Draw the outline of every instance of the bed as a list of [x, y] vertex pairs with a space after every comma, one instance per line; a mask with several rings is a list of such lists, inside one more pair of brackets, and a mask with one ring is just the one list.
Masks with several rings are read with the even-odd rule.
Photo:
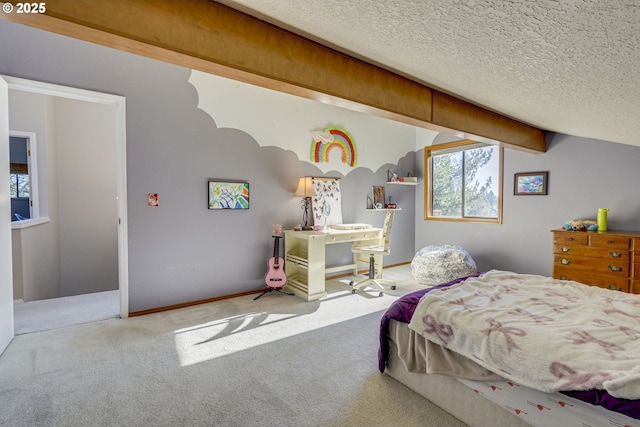
[[640, 426], [640, 296], [633, 295], [540, 276], [492, 270], [407, 294], [394, 302], [382, 317], [380, 326], [379, 369], [472, 426]]

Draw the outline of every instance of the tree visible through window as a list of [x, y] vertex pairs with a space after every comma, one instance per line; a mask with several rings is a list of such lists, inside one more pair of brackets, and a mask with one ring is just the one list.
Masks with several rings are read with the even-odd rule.
[[29, 175], [20, 173], [10, 173], [10, 198], [29, 198], [30, 192]]
[[501, 198], [502, 180], [501, 176], [502, 154], [502, 147], [478, 143], [474, 141], [465, 140], [452, 143], [436, 145], [425, 149], [425, 158], [427, 174], [425, 189], [426, 210], [425, 219], [478, 221], [487, 222], [501, 222]]

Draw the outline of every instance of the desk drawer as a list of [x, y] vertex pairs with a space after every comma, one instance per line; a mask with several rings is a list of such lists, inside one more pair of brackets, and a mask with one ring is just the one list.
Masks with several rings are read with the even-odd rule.
[[357, 241], [362, 242], [369, 242], [367, 241], [376, 242], [382, 240], [382, 234], [374, 232], [355, 232], [347, 234], [337, 234], [328, 233], [324, 236], [321, 237], [325, 239], [325, 244], [331, 244], [336, 243]]

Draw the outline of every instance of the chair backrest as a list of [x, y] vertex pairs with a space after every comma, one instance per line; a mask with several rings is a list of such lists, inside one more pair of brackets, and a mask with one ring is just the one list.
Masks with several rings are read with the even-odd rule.
[[384, 220], [383, 229], [384, 248], [385, 252], [390, 252], [390, 240], [392, 227], [395, 211], [390, 209], [387, 212]]

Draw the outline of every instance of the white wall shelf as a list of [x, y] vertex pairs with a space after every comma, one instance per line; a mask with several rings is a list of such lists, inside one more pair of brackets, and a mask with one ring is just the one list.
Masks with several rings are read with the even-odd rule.
[[[397, 174], [393, 173], [391, 169], [388, 169], [387, 174], [387, 185], [400, 185], [417, 186], [417, 178], [410, 173], [408, 173], [406, 177], [399, 177]], [[409, 179], [406, 182], [405, 179]]]
[[385, 211], [385, 212], [389, 210], [399, 211], [403, 209], [399, 208], [393, 209], [382, 208], [380, 209], [370, 208], [365, 209], [368, 211]]
[[416, 186], [417, 184], [417, 182], [405, 182], [395, 181], [391, 181], [386, 183], [388, 185], [401, 185], [412, 186]]

